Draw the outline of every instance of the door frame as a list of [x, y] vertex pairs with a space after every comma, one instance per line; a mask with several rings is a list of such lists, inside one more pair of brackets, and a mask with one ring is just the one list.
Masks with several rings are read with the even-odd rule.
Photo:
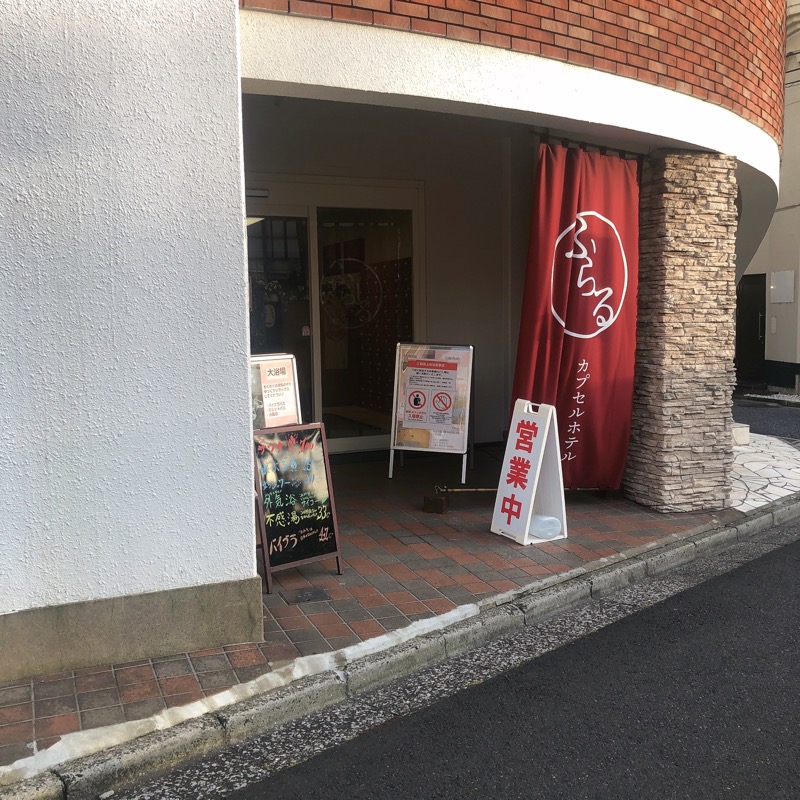
[[[312, 406], [315, 420], [322, 420], [322, 393], [319, 279], [319, 260], [317, 212], [320, 207], [407, 210], [412, 211], [412, 313], [414, 341], [426, 341], [426, 287], [424, 253], [424, 181], [386, 180], [272, 173], [245, 173], [246, 216], [275, 216], [302, 217], [308, 219], [309, 253], [309, 289], [312, 335]], [[348, 452], [389, 448], [390, 435], [331, 439], [329, 443], [329, 452]]]

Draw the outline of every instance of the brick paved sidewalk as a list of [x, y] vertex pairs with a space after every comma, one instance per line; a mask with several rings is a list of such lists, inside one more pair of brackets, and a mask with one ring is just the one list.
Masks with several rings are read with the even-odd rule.
[[[493, 493], [450, 495], [450, 511], [440, 515], [423, 512], [423, 495], [433, 493], [435, 485], [460, 486], [460, 457], [409, 454], [388, 481], [386, 458], [363, 461], [342, 457], [331, 466], [344, 563], [344, 575], [337, 576], [333, 560], [275, 573], [273, 594], [264, 596], [264, 643], [246, 643], [116, 665], [107, 665], [0, 684], [0, 767], [54, 744], [64, 734], [152, 716], [165, 708], [181, 705], [250, 680], [297, 657], [336, 650], [454, 608], [623, 551], [708, 524], [711, 514], [658, 514], [628, 501], [591, 492], [570, 494], [567, 500], [569, 538], [527, 548], [488, 532], [494, 499]], [[467, 486], [496, 487], [502, 456], [501, 448], [478, 448]], [[298, 594], [313, 589], [320, 599], [304, 600]]]

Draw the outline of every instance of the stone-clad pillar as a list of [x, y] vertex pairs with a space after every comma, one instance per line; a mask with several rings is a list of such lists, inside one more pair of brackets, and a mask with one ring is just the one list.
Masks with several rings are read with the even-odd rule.
[[684, 511], [718, 509], [728, 505], [733, 458], [731, 398], [734, 381], [735, 304], [736, 162], [734, 157], [682, 152], [661, 153], [645, 159], [642, 175], [640, 215], [640, 265], [636, 365], [632, 434], [623, 489], [631, 499], [659, 510]]

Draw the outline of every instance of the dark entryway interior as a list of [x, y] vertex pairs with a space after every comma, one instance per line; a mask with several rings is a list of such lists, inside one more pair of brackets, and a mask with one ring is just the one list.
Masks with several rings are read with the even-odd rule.
[[766, 314], [766, 274], [742, 276], [737, 288], [735, 359], [737, 383], [739, 386], [760, 387], [765, 385], [765, 336]]

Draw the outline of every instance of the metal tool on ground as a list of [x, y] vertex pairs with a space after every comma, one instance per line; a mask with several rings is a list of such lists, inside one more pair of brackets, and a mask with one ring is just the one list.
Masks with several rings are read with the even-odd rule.
[[430, 513], [436, 513], [441, 514], [446, 513], [449, 509], [449, 495], [456, 493], [483, 493], [488, 492], [497, 493], [497, 487], [485, 488], [471, 488], [467, 487], [451, 489], [446, 486], [435, 485], [435, 494], [428, 494], [424, 496], [423, 503], [423, 510]]

